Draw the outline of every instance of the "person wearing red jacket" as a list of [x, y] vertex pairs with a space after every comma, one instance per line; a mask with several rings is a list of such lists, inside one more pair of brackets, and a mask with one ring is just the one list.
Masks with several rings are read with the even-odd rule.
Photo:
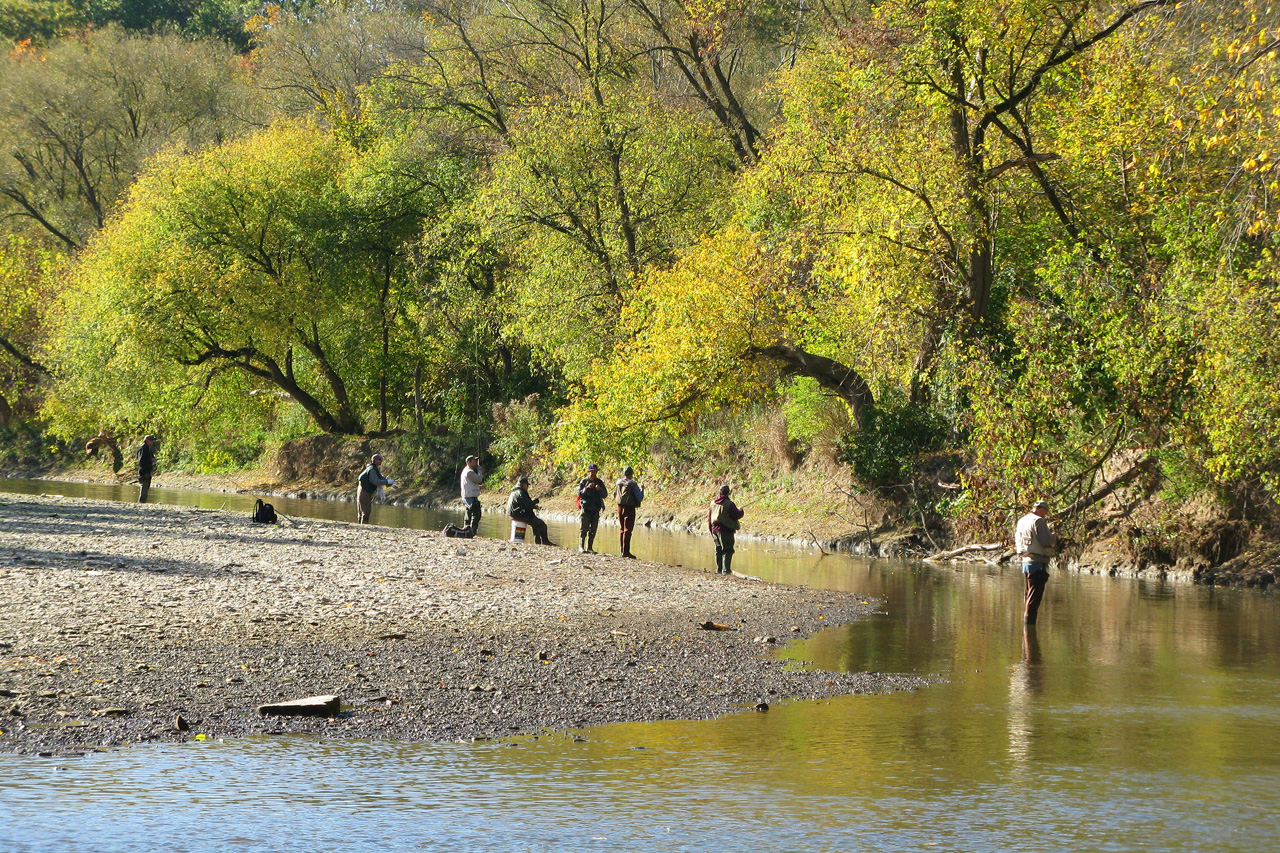
[[731, 565], [734, 549], [734, 537], [744, 513], [729, 497], [730, 489], [729, 485], [722, 485], [708, 512], [709, 529], [715, 542], [717, 573], [732, 574]]

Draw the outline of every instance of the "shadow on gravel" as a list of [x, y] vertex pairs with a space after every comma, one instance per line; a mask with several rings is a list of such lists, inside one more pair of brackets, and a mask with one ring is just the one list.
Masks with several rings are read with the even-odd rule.
[[260, 576], [261, 572], [232, 563], [221, 567], [210, 567], [193, 562], [163, 558], [139, 559], [93, 551], [61, 551], [22, 549], [15, 552], [15, 556], [6, 559], [13, 569], [19, 571], [24, 569], [59, 570], [73, 574], [87, 571], [108, 572], [125, 572], [149, 574], [166, 574], [206, 578], [217, 577]]
[[[124, 504], [101, 506], [55, 506], [31, 501], [6, 499], [0, 501], [0, 510], [5, 516], [6, 530], [30, 537], [49, 536], [67, 537], [120, 536], [134, 537], [140, 540], [163, 539], [168, 531], [175, 531], [184, 538], [213, 540], [256, 546], [266, 543], [283, 546], [346, 548], [353, 549], [365, 547], [359, 539], [327, 539], [323, 542], [280, 532], [291, 528], [257, 525], [246, 519], [242, 522], [199, 518], [201, 510], [187, 511], [177, 508], [150, 509], [155, 505]], [[185, 516], [188, 511], [192, 516], [174, 519], [173, 514]]]

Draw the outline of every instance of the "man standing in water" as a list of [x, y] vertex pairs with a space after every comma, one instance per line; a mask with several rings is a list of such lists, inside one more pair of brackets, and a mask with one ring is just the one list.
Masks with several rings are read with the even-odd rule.
[[383, 475], [380, 470], [383, 460], [382, 455], [374, 453], [370, 462], [358, 478], [357, 503], [358, 507], [357, 516], [357, 523], [365, 524], [369, 520], [374, 497], [380, 487], [386, 486], [394, 487], [395, 483]]
[[709, 529], [715, 542], [717, 573], [732, 574], [731, 563], [735, 548], [734, 543], [735, 533], [739, 527], [739, 521], [745, 513], [729, 498], [730, 486], [722, 485], [708, 512]]
[[137, 452], [137, 470], [140, 488], [139, 502], [146, 503], [155, 466], [154, 445], [156, 440], [154, 435], [147, 434]]
[[636, 559], [635, 555], [631, 553], [630, 547], [636, 519], [636, 510], [642, 503], [644, 496], [643, 488], [633, 478], [634, 472], [632, 467], [628, 466], [623, 470], [623, 476], [617, 481], [615, 498], [619, 508], [620, 532], [620, 548], [622, 557]]
[[1018, 521], [1015, 533], [1015, 549], [1022, 562], [1022, 571], [1026, 586], [1024, 616], [1025, 624], [1031, 625], [1036, 624], [1037, 614], [1048, 578], [1048, 564], [1055, 554], [1058, 543], [1056, 535], [1052, 533], [1046, 520], [1048, 514], [1048, 505], [1043, 499], [1035, 502], [1031, 510]]
[[480, 501], [481, 487], [484, 477], [477, 455], [469, 455], [461, 475], [461, 494], [465, 507], [465, 516], [464, 527], [470, 528], [473, 533], [478, 530], [481, 517], [481, 505]]

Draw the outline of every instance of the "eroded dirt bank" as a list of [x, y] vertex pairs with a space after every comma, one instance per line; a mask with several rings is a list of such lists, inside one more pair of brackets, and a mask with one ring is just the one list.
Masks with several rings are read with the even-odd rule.
[[[634, 720], [705, 718], [785, 699], [916, 688], [925, 680], [904, 676], [797, 671], [770, 657], [772, 645], [864, 616], [879, 603], [841, 593], [803, 589], [649, 563], [483, 539], [453, 540], [420, 531], [322, 522], [263, 528], [238, 515], [172, 507], [0, 494], [0, 749], [61, 754], [135, 742], [306, 731], [335, 736], [446, 740]], [[347, 708], [335, 720], [260, 717], [254, 709], [265, 702], [337, 693]], [[736, 630], [700, 630], [707, 620]]]

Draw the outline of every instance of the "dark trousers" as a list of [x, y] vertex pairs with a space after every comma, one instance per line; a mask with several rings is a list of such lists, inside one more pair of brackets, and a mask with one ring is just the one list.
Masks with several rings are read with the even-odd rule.
[[580, 540], [585, 543], [584, 547], [591, 549], [594, 545], [594, 541], [597, 531], [601, 512], [600, 508], [589, 508], [583, 507], [580, 512]]
[[636, 508], [628, 506], [619, 506], [619, 519], [621, 528], [620, 535], [620, 543], [621, 555], [625, 557], [633, 557], [630, 547], [634, 529], [636, 516]]
[[734, 531], [721, 529], [720, 531], [712, 533], [715, 543], [717, 573], [723, 573], [730, 574], [732, 558], [735, 550], [734, 543]]
[[366, 490], [362, 485], [358, 487], [357, 496], [357, 523], [367, 523], [370, 518], [373, 501], [376, 491], [370, 490]]
[[1026, 584], [1024, 618], [1025, 624], [1036, 624], [1037, 614], [1049, 576], [1047, 570], [1040, 564], [1029, 564], [1030, 571], [1024, 574]]
[[139, 475], [140, 491], [138, 502], [146, 503], [151, 482], [151, 475], [148, 474], [144, 476]]
[[478, 526], [480, 522], [482, 511], [481, 503], [479, 498], [464, 498], [465, 510], [465, 515], [464, 526], [478, 531]]
[[531, 513], [511, 513], [511, 519], [528, 524], [534, 533], [535, 539], [535, 544], [551, 544], [548, 537], [548, 528], [546, 523], [535, 515]]

